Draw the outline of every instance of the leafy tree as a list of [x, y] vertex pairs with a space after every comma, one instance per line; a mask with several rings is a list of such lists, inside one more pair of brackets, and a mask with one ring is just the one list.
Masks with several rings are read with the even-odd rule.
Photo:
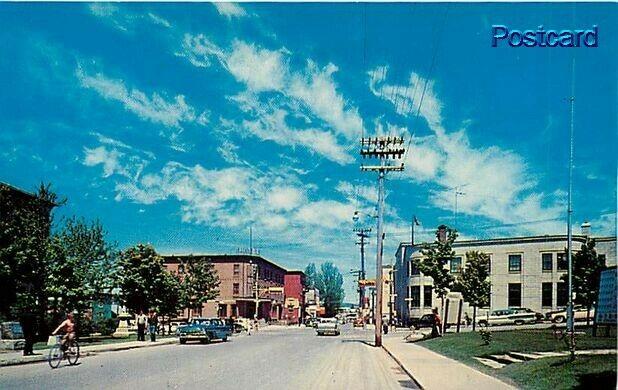
[[213, 299], [219, 294], [218, 287], [220, 283], [217, 273], [211, 261], [204, 257], [194, 258], [190, 256], [187, 261], [183, 263], [185, 271], [181, 280], [181, 302], [183, 307], [193, 310], [201, 310], [203, 303]]
[[161, 294], [169, 293], [164, 289], [167, 287], [166, 273], [162, 258], [159, 256], [151, 245], [139, 244], [120, 253], [118, 264], [118, 286], [120, 289], [120, 298], [123, 304], [130, 310], [134, 312], [138, 312], [142, 310], [146, 311], [151, 308], [156, 308], [161, 301]]
[[426, 276], [432, 277], [434, 290], [439, 298], [441, 298], [443, 311], [444, 309], [444, 299], [448, 291], [452, 289], [455, 280], [453, 276], [447, 268], [447, 263], [454, 258], [455, 253], [452, 249], [452, 245], [458, 236], [457, 231], [444, 225], [440, 225], [435, 233], [436, 239], [434, 243], [430, 244], [424, 244], [421, 249], [422, 258], [414, 260], [417, 268]]
[[59, 232], [52, 236], [48, 249], [48, 273], [46, 283], [46, 293], [52, 297], [61, 297], [63, 301], [56, 301], [56, 308], [66, 311], [76, 311], [83, 314], [96, 301], [103, 299], [105, 294], [111, 293], [114, 276], [115, 249], [105, 241], [105, 232], [101, 224], [97, 221], [88, 224], [83, 220], [74, 217], [68, 220]]
[[305, 269], [304, 274], [305, 272], [306, 279], [305, 277], [306, 285], [309, 288], [315, 288], [316, 286], [317, 272], [316, 267], [314, 263], [309, 263]]
[[46, 264], [46, 258], [49, 234], [52, 221], [50, 214], [53, 207], [60, 205], [64, 203], [51, 189], [50, 185], [41, 184], [34, 198], [16, 195], [14, 191], [5, 186], [0, 186], [0, 244], [0, 310], [0, 317], [7, 318], [18, 318], [26, 314], [40, 320], [45, 312], [47, 301], [45, 294]]
[[[583, 306], [587, 308], [587, 323], [589, 324], [590, 311], [596, 302], [599, 292], [600, 274], [606, 267], [604, 259], [599, 257], [595, 249], [596, 243], [594, 239], [588, 239], [581, 246], [580, 250], [572, 254], [572, 275], [574, 298], [574, 303]], [[561, 279], [568, 284], [568, 274], [564, 274]], [[565, 248], [565, 259], [568, 254]]]
[[473, 331], [475, 331], [477, 307], [485, 307], [489, 305], [491, 285], [489, 278], [489, 256], [483, 252], [475, 251], [466, 252], [466, 263], [465, 267], [461, 272], [456, 281], [453, 290], [461, 292], [465, 301], [473, 306]]
[[335, 315], [342, 302], [344, 297], [343, 282], [343, 277], [338, 268], [331, 262], [324, 262], [320, 268], [320, 272], [316, 275], [315, 284], [320, 293], [320, 299], [324, 304], [326, 316], [330, 317]]
[[155, 309], [160, 316], [164, 317], [168, 316], [168, 331], [171, 332], [171, 317], [177, 315], [178, 310], [182, 308], [181, 297], [182, 295], [180, 278], [175, 274], [165, 271], [161, 285], [156, 286], [163, 290], [155, 292], [156, 300]]

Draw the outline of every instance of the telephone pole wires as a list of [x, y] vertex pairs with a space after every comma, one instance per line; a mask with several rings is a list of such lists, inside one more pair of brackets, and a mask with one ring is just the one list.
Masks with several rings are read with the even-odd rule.
[[361, 140], [361, 148], [360, 153], [363, 158], [377, 158], [379, 161], [379, 165], [369, 166], [361, 165], [361, 171], [373, 171], [378, 172], [378, 214], [377, 229], [376, 278], [376, 301], [374, 306], [375, 314], [374, 318], [375, 322], [375, 347], [381, 347], [382, 343], [382, 299], [383, 293], [382, 286], [383, 282], [382, 273], [382, 262], [384, 231], [383, 224], [384, 202], [384, 181], [386, 173], [392, 171], [403, 171], [404, 167], [403, 162], [398, 165], [393, 165], [389, 164], [388, 160], [401, 159], [405, 152], [403, 137], [363, 137]]

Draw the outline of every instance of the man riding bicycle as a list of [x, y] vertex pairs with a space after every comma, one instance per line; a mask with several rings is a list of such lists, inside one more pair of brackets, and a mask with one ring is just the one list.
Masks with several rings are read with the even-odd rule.
[[74, 317], [72, 313], [68, 313], [66, 318], [51, 335], [55, 335], [59, 332], [62, 331], [64, 334], [62, 338], [61, 345], [63, 350], [66, 350], [68, 345], [75, 339], [75, 328]]

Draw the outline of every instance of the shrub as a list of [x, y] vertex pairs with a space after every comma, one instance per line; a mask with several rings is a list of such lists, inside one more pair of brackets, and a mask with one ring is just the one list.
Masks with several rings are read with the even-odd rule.
[[479, 333], [481, 337], [484, 342], [484, 345], [489, 345], [492, 339], [492, 336], [491, 331], [490, 331], [486, 329], [481, 329], [479, 332]]

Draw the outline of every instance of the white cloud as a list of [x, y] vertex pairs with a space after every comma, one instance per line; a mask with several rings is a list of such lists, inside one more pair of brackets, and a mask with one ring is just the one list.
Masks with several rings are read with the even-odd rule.
[[151, 19], [153, 23], [163, 26], [167, 28], [171, 28], [171, 23], [167, 20], [159, 16], [149, 12], [147, 15]]
[[380, 67], [369, 72], [371, 92], [393, 104], [396, 112], [407, 117], [415, 116], [424, 90], [420, 116], [425, 119], [433, 134], [425, 137], [416, 137], [408, 133], [405, 138], [411, 139], [402, 176], [417, 182], [429, 182], [438, 186], [430, 192], [430, 203], [442, 209], [455, 210], [455, 188], [466, 194], [457, 197], [458, 213], [489, 218], [505, 224], [513, 224], [515, 230], [522, 233], [562, 233], [562, 224], [552, 221], [541, 223], [526, 224], [521, 222], [535, 220], [552, 220], [560, 217], [563, 210], [563, 200], [559, 193], [546, 194], [535, 191], [538, 183], [522, 157], [514, 152], [496, 146], [478, 147], [472, 145], [464, 129], [454, 132], [447, 132], [442, 123], [442, 104], [435, 93], [433, 81], [426, 81], [416, 73], [411, 73], [408, 85], [387, 84], [386, 79], [387, 67]]
[[[297, 118], [301, 118], [304, 125], [282, 126], [279, 134], [271, 135], [267, 139], [289, 146], [301, 145], [338, 163], [348, 163], [352, 161], [346, 154], [351, 142], [361, 134], [362, 120], [357, 110], [342, 96], [333, 77], [338, 69], [334, 64], [330, 63], [321, 68], [312, 60], [308, 60], [305, 69], [293, 70], [290, 64], [291, 53], [285, 48], [272, 50], [242, 41], [236, 39], [228, 50], [222, 49], [202, 35], [185, 35], [181, 50], [177, 55], [185, 57], [194, 65], [200, 67], [209, 67], [216, 61], [239, 82], [246, 86], [246, 90], [230, 98], [246, 112], [255, 111], [265, 111], [275, 115], [281, 125], [281, 112], [285, 110]], [[247, 121], [254, 124], [252, 131], [258, 137], [265, 135], [266, 123], [261, 117], [257, 116]], [[278, 95], [271, 99], [273, 93]]]
[[275, 187], [270, 190], [267, 196], [267, 201], [271, 208], [275, 210], [291, 210], [299, 206], [304, 200], [305, 195], [302, 191], [297, 188], [293, 187]]
[[212, 3], [216, 8], [219, 14], [228, 18], [229, 19], [236, 17], [236, 18], [246, 16], [247, 14], [241, 6], [236, 3], [226, 2], [216, 2]]
[[95, 166], [101, 164], [103, 167], [103, 176], [108, 177], [116, 173], [123, 174], [126, 172], [124, 168], [120, 163], [120, 159], [124, 154], [114, 149], [110, 150], [103, 146], [91, 149], [86, 147], [84, 149], [84, 158], [83, 163], [87, 166]]
[[351, 203], [344, 203], [332, 200], [324, 200], [310, 203], [300, 208], [296, 216], [301, 222], [313, 225], [323, 226], [329, 228], [333, 228], [349, 222], [356, 208]]

